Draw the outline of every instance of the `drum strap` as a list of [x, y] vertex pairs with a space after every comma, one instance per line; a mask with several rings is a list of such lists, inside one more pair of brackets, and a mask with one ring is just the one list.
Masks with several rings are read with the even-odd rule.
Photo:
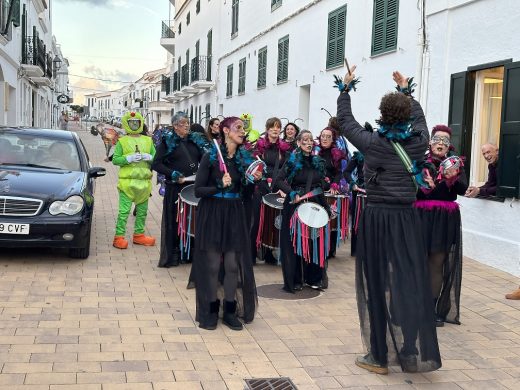
[[192, 170], [192, 174], [195, 173], [197, 165], [196, 162], [194, 162], [188, 150], [183, 141], [180, 141], [179, 144], [181, 149], [185, 155], [189, 164], [189, 165]]
[[274, 181], [275, 180], [278, 174], [280, 163], [281, 157], [279, 151], [277, 154], [277, 158], [275, 164], [271, 177]]

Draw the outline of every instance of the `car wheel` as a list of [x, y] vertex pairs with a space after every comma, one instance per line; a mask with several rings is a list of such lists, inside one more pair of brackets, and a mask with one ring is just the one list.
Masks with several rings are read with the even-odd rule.
[[70, 248], [69, 251], [69, 257], [73, 258], [84, 259], [88, 258], [89, 256], [90, 248], [90, 244], [91, 230], [89, 225], [88, 235], [85, 246], [84, 247], [76, 248]]

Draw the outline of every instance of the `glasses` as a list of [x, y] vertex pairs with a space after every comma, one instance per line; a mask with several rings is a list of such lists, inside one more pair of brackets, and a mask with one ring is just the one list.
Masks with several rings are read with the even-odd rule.
[[437, 144], [441, 144], [447, 147], [451, 146], [450, 145], [450, 138], [445, 136], [440, 136], [434, 135], [431, 139], [430, 144], [432, 145]]

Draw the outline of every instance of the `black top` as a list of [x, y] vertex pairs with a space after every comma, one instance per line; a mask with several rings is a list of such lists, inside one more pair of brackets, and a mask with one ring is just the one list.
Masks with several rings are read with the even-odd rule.
[[[354, 152], [353, 156], [347, 165], [345, 171], [345, 175], [348, 182], [351, 188], [354, 184], [361, 188], [365, 188], [364, 171], [363, 173], [364, 157], [358, 152]], [[355, 170], [357, 176], [357, 180], [354, 180], [352, 175]]]
[[320, 153], [320, 157], [324, 158], [325, 166], [324, 164], [326, 176], [329, 180], [330, 184], [334, 183], [339, 184], [341, 177], [341, 169], [335, 167], [334, 164], [332, 154], [332, 148], [325, 149], [321, 148]]
[[[319, 187], [323, 189], [325, 185], [322, 174], [312, 165], [312, 156], [304, 156], [301, 161], [302, 165], [301, 169], [298, 170], [289, 184], [288, 179], [289, 173], [288, 170], [291, 169], [287, 164], [279, 173], [276, 180], [277, 185], [281, 190], [287, 194], [289, 194], [293, 191], [297, 191], [300, 196], [307, 192]], [[309, 178], [310, 176], [310, 188], [306, 189]]]
[[[174, 171], [181, 173], [185, 177], [190, 176], [196, 173], [198, 164], [204, 154], [195, 143], [187, 138], [181, 138], [175, 148], [168, 154], [168, 147], [165, 140], [163, 139], [156, 149], [156, 153], [152, 165], [152, 169], [165, 176], [167, 182], [171, 182], [171, 176]], [[187, 159], [187, 153], [189, 154], [191, 161]], [[185, 146], [186, 153], [180, 143]]]
[[425, 194], [422, 190], [418, 190], [417, 195], [417, 200], [431, 200], [454, 201], [457, 199], [457, 195], [464, 195], [468, 187], [466, 175], [463, 168], [460, 168], [460, 172], [459, 176], [455, 182], [450, 185], [447, 184], [446, 179], [434, 184], [436, 184], [435, 188], [431, 191]]
[[[412, 204], [416, 199], [416, 188], [414, 182], [389, 141], [377, 132], [369, 132], [357, 122], [352, 113], [350, 93], [341, 93], [337, 101], [337, 118], [343, 132], [346, 137], [365, 157], [364, 169], [365, 185], [367, 192], [368, 203], [405, 204]], [[412, 107], [411, 112], [413, 135], [400, 143], [412, 161], [422, 161], [429, 142], [429, 135], [423, 111], [419, 103], [412, 99]]]
[[496, 194], [497, 180], [497, 171], [496, 173], [497, 166], [496, 162], [493, 164], [489, 164], [488, 167], [488, 179], [484, 185], [480, 187], [479, 196], [485, 197], [486, 196], [495, 196]]
[[285, 152], [280, 151], [276, 144], [270, 144], [264, 152], [260, 157], [266, 164], [266, 172], [264, 172], [264, 178], [272, 178], [278, 174], [274, 172], [276, 166], [276, 162], [278, 159], [278, 171], [280, 171], [286, 159], [286, 155]]
[[234, 158], [225, 158], [226, 167], [232, 179], [232, 183], [230, 187], [223, 187], [222, 178], [224, 174], [220, 170], [218, 161], [212, 164], [210, 161], [210, 154], [206, 153], [202, 158], [197, 174], [195, 182], [195, 197], [210, 197], [216, 194], [229, 192], [234, 193], [242, 193], [244, 188], [243, 180], [243, 176], [238, 169], [237, 164]]

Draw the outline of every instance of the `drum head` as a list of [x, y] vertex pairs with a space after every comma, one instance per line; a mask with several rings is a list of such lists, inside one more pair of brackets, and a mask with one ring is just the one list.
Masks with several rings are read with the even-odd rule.
[[318, 204], [313, 202], [307, 202], [298, 206], [296, 210], [298, 217], [302, 223], [312, 228], [320, 228], [325, 226], [329, 221], [329, 216], [325, 208]]
[[273, 208], [278, 209], [283, 209], [284, 198], [282, 197], [278, 194], [273, 193], [271, 194], [264, 195], [262, 199], [263, 203]]
[[195, 185], [194, 184], [186, 186], [182, 189], [179, 196], [184, 203], [194, 206], [197, 206], [200, 199], [200, 198], [195, 197], [195, 194], [194, 189]]

